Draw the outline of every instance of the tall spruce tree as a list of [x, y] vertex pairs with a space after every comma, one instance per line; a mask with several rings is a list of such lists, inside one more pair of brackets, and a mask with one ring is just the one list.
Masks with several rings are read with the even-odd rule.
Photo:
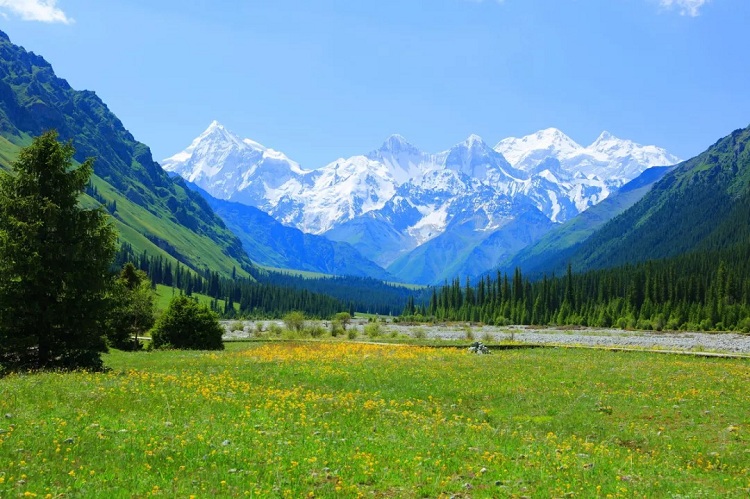
[[0, 362], [5, 369], [99, 369], [102, 365], [100, 353], [107, 350], [100, 325], [106, 311], [105, 293], [107, 289], [110, 265], [115, 253], [116, 234], [103, 209], [84, 209], [78, 202], [92, 175], [92, 159], [78, 166], [73, 165], [74, 147], [69, 143], [59, 143], [56, 131], [49, 131], [34, 139], [30, 146], [21, 151], [10, 172], [0, 172]]

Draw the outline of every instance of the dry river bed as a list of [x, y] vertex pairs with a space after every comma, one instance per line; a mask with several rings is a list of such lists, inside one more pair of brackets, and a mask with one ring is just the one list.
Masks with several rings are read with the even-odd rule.
[[[597, 347], [620, 347], [688, 351], [700, 351], [750, 354], [750, 335], [733, 333], [677, 332], [629, 331], [617, 329], [585, 328], [543, 328], [527, 326], [510, 326], [506, 327], [459, 324], [437, 325], [408, 325], [388, 323], [381, 325], [381, 336], [385, 338], [393, 336], [430, 339], [492, 342], [509, 341], [532, 344], [578, 345]], [[255, 338], [259, 327], [267, 333], [274, 323], [283, 328], [283, 321], [242, 321], [242, 330], [230, 331], [237, 328], [237, 321], [221, 321], [226, 330], [225, 340]], [[348, 327], [357, 329], [360, 338], [364, 337], [364, 329], [365, 321], [356, 320]], [[329, 325], [328, 321], [319, 321], [320, 325], [326, 329]]]

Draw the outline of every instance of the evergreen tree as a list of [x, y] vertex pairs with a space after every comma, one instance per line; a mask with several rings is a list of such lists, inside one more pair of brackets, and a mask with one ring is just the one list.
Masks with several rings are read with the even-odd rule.
[[101, 325], [106, 313], [106, 293], [109, 281], [109, 268], [115, 253], [116, 234], [103, 209], [87, 210], [78, 205], [79, 196], [85, 191], [92, 173], [92, 159], [74, 168], [72, 159], [74, 150], [71, 144], [58, 142], [56, 132], [50, 131], [36, 138], [29, 147], [21, 151], [10, 172], [0, 173], [0, 361], [8, 369], [77, 368], [97, 369], [102, 367], [100, 353], [106, 350]]
[[207, 306], [199, 304], [192, 299], [184, 295], [173, 298], [169, 306], [157, 322], [152, 335], [153, 346], [157, 348], [164, 347], [170, 347], [182, 349], [222, 350], [224, 346], [222, 340], [223, 329], [219, 323], [216, 315]]

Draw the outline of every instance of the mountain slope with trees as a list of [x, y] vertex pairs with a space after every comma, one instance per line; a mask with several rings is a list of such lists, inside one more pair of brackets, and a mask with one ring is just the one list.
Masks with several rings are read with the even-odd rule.
[[7, 169], [21, 148], [31, 143], [31, 138], [51, 129], [57, 130], [62, 141], [71, 141], [76, 151], [74, 160], [79, 163], [90, 157], [95, 158], [94, 173], [84, 204], [93, 205], [102, 203], [115, 218], [121, 241], [130, 243], [135, 249], [182, 262], [195, 269], [211, 268], [228, 276], [234, 269], [242, 275], [253, 266], [239, 240], [225, 226], [200, 196], [188, 190], [182, 181], [170, 178], [152, 158], [149, 148], [136, 140], [94, 92], [73, 90], [65, 80], [57, 77], [50, 64], [41, 57], [13, 44], [5, 33], [0, 33], [0, 166]]
[[747, 243], [750, 232], [748, 228], [750, 194], [750, 127], [736, 131], [720, 140], [703, 153], [683, 163], [658, 182], [639, 202], [606, 224], [582, 244], [572, 256], [570, 260], [575, 270], [602, 268], [678, 255], [694, 251], [720, 250]]
[[635, 179], [626, 184], [613, 194], [598, 204], [587, 209], [574, 218], [555, 228], [543, 236], [535, 243], [527, 246], [500, 265], [502, 270], [511, 271], [517, 267], [521, 268], [528, 275], [541, 275], [541, 271], [563, 273], [571, 256], [582, 243], [610, 220], [638, 202], [652, 187], [660, 179], [675, 167], [654, 167], [648, 169]]

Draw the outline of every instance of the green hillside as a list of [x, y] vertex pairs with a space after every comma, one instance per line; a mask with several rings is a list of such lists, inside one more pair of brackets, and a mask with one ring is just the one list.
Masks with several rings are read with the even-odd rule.
[[638, 202], [672, 167], [655, 167], [647, 170], [638, 177], [598, 204], [591, 207], [572, 219], [545, 234], [539, 241], [526, 247], [501, 265], [502, 270], [511, 271], [518, 267], [529, 275], [537, 275], [543, 271], [560, 273], [564, 271], [571, 256], [581, 244], [610, 220]]
[[606, 224], [582, 244], [571, 258], [573, 268], [578, 270], [611, 267], [622, 264], [674, 256], [697, 250], [718, 250], [747, 242], [750, 238], [750, 150], [750, 127], [736, 131], [719, 141], [702, 154], [681, 164], [678, 168], [664, 176], [639, 202]]
[[92, 182], [96, 199], [83, 199], [84, 203], [100, 202], [106, 205], [114, 217], [122, 241], [130, 244], [136, 250], [180, 261], [195, 269], [210, 268], [228, 276], [234, 267], [244, 277], [252, 265], [240, 242], [214, 213], [201, 197], [187, 189], [182, 181], [170, 178], [153, 159], [149, 148], [136, 140], [94, 92], [73, 90], [65, 80], [57, 77], [49, 63], [39, 56], [12, 44], [5, 33], [0, 32], [0, 167], [8, 168], [20, 148], [30, 143], [31, 138], [49, 129], [57, 129], [62, 140], [71, 140], [76, 150], [75, 159], [79, 162], [94, 156], [95, 177]]

